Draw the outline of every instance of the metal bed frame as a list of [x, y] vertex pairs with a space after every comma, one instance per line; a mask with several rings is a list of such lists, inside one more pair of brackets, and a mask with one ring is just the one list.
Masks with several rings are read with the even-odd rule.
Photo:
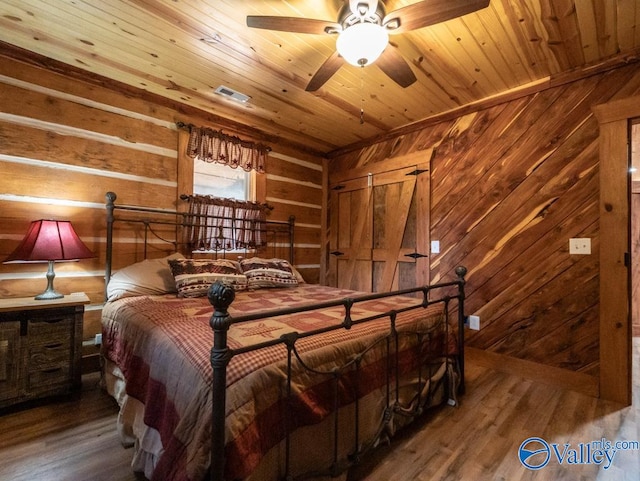
[[[113, 192], [107, 192], [105, 196], [106, 202], [106, 256], [105, 279], [105, 297], [106, 289], [112, 274], [113, 230], [116, 221], [134, 224], [140, 224], [144, 226], [143, 246], [143, 258], [147, 259], [147, 249], [150, 233], [163, 242], [171, 244], [176, 251], [185, 244], [178, 241], [180, 232], [176, 232], [176, 241], [164, 239], [155, 233], [153, 226], [175, 226], [176, 230], [195, 225], [190, 221], [195, 217], [210, 219], [225, 219], [224, 217], [209, 215], [196, 215], [192, 213], [129, 205], [115, 205], [117, 195]], [[294, 239], [295, 217], [291, 215], [287, 221], [265, 220], [263, 231], [268, 243], [276, 243], [282, 237], [287, 244], [289, 262], [293, 265], [294, 257]], [[145, 217], [116, 217], [116, 211], [120, 211], [135, 214], [145, 214]], [[212, 253], [216, 256], [230, 252], [223, 248]], [[183, 196], [183, 201], [187, 196]]]
[[[280, 344], [285, 346], [287, 353], [287, 375], [286, 386], [287, 400], [291, 399], [292, 365], [296, 360], [307, 370], [333, 378], [333, 383], [338, 383], [341, 376], [358, 369], [363, 357], [374, 345], [368, 346], [365, 352], [345, 362], [341, 367], [325, 373], [306, 366], [295, 344], [302, 339], [341, 329], [350, 329], [355, 325], [386, 318], [389, 322], [389, 334], [375, 341], [375, 345], [386, 344], [386, 405], [383, 425], [379, 428], [376, 439], [361, 446], [359, 436], [359, 397], [355, 395], [354, 447], [347, 460], [338, 458], [338, 414], [340, 403], [337, 389], [334, 390], [333, 407], [333, 463], [325, 470], [294, 477], [290, 474], [291, 432], [290, 426], [286, 425], [285, 452], [285, 474], [283, 480], [303, 479], [308, 475], [324, 475], [337, 476], [359, 461], [365, 453], [373, 448], [377, 440], [385, 434], [386, 428], [394, 413], [410, 417], [419, 416], [423, 410], [421, 386], [426, 385], [427, 375], [420, 366], [418, 374], [417, 403], [413, 409], [408, 410], [399, 403], [398, 366], [398, 341], [400, 334], [418, 336], [418, 346], [421, 350], [423, 341], [431, 336], [431, 332], [397, 332], [395, 323], [398, 313], [442, 303], [445, 314], [446, 345], [450, 335], [455, 336], [456, 353], [446, 353], [446, 362], [457, 365], [459, 376], [458, 393], [445, 393], [450, 399], [465, 392], [464, 363], [464, 330], [466, 319], [464, 312], [466, 268], [461, 266], [455, 269], [457, 279], [447, 282], [384, 293], [378, 293], [297, 307], [280, 309], [233, 317], [227, 312], [235, 297], [234, 288], [218, 281], [210, 286], [208, 293], [208, 299], [213, 308], [210, 324], [213, 334], [213, 344], [210, 354], [210, 362], [213, 370], [212, 393], [212, 443], [210, 481], [224, 481], [225, 457], [225, 415], [227, 366], [235, 355]], [[312, 331], [288, 333], [276, 339], [236, 349], [230, 348], [227, 343], [227, 333], [232, 325], [271, 317], [332, 307], [343, 306], [344, 317], [341, 323]], [[140, 213], [168, 214], [175, 217], [177, 227], [185, 225], [187, 213], [171, 212], [155, 209], [115, 205], [116, 195], [110, 191], [107, 195], [107, 250], [106, 283], [111, 276], [113, 224], [117, 219], [114, 214], [117, 209]], [[356, 320], [352, 319], [352, 309], [360, 303], [397, 295], [417, 295], [416, 304]], [[293, 266], [293, 237], [294, 219], [290, 218], [289, 222], [267, 221], [275, 231], [286, 232], [290, 243], [290, 261]], [[147, 239], [146, 232], [151, 224], [166, 224], [172, 221], [137, 220], [126, 219], [126, 222], [139, 222], [145, 224], [145, 245]], [[456, 311], [455, 332], [451, 332], [450, 311]], [[432, 395], [432, 386], [430, 382], [426, 398]], [[390, 359], [396, 359], [395, 366]]]
[[[459, 266], [456, 270], [458, 280], [427, 286], [314, 304], [300, 308], [286, 308], [255, 314], [233, 317], [229, 315], [228, 309], [235, 297], [233, 288], [221, 282], [214, 283], [209, 289], [208, 298], [214, 309], [210, 322], [214, 335], [214, 342], [211, 352], [211, 363], [213, 370], [213, 391], [212, 452], [211, 481], [224, 481], [224, 467], [226, 383], [226, 368], [232, 356], [280, 344], [286, 345], [287, 354], [287, 397], [291, 397], [292, 363], [295, 357], [306, 369], [318, 372], [305, 366], [302, 357], [296, 348], [296, 342], [307, 337], [318, 335], [339, 329], [349, 329], [354, 325], [388, 317], [390, 324], [390, 332], [388, 336], [375, 342], [386, 342], [394, 359], [398, 360], [398, 332], [395, 328], [395, 319], [399, 313], [443, 302], [446, 315], [445, 325], [449, 325], [449, 303], [457, 299], [458, 307], [457, 360], [460, 376], [458, 394], [464, 394], [465, 387], [464, 374], [464, 277], [467, 269]], [[231, 349], [227, 344], [227, 332], [233, 324], [336, 306], [344, 306], [345, 314], [342, 323], [325, 328], [302, 333], [292, 332], [278, 339], [238, 349]], [[335, 388], [333, 401], [334, 453], [333, 464], [323, 473], [314, 472], [308, 474], [336, 476], [358, 462], [375, 444], [376, 438], [364, 447], [360, 446], [358, 434], [359, 404], [356, 396], [355, 434], [354, 451], [346, 462], [338, 458], [338, 417], [339, 399]], [[415, 294], [422, 294], [422, 301], [413, 306], [371, 316], [354, 321], [351, 317], [353, 307], [362, 302], [398, 295]], [[410, 417], [422, 414], [421, 391], [417, 390], [418, 402], [414, 411], [404, 412], [398, 401], [398, 363], [387, 368], [387, 402], [384, 419], [386, 423], [390, 421], [392, 411]], [[339, 383], [339, 376], [353, 368], [357, 369], [361, 356], [347, 362], [339, 369], [323, 373], [334, 378], [335, 383]], [[290, 476], [289, 470], [291, 451], [290, 433], [288, 428], [285, 443], [285, 480], [298, 479]], [[456, 294], [429, 300], [429, 293], [449, 287], [457, 288]], [[422, 385], [424, 373], [420, 370], [418, 386]], [[412, 332], [411, 334], [427, 337], [429, 333]], [[377, 436], [382, 435], [385, 430], [383, 425]], [[397, 383], [392, 387], [392, 378]], [[427, 397], [431, 394], [431, 385]], [[448, 393], [452, 398], [455, 393]]]

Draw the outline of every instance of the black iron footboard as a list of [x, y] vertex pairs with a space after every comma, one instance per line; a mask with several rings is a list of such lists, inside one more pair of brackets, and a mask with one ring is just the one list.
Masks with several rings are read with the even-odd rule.
[[[455, 349], [447, 353], [445, 362], [455, 364], [459, 379], [456, 393], [449, 392], [449, 397], [464, 393], [464, 330], [465, 320], [464, 309], [466, 268], [459, 266], [456, 270], [457, 279], [449, 282], [385, 293], [370, 294], [352, 298], [326, 302], [295, 308], [287, 308], [254, 314], [232, 317], [227, 310], [236, 296], [233, 288], [223, 283], [214, 283], [209, 290], [208, 297], [215, 310], [210, 321], [214, 339], [211, 355], [211, 363], [213, 370], [213, 383], [211, 481], [223, 481], [225, 469], [225, 420], [227, 367], [232, 358], [239, 354], [280, 344], [285, 346], [288, 354], [288, 367], [286, 385], [287, 396], [291, 396], [291, 363], [295, 359], [304, 366], [304, 362], [295, 347], [299, 340], [340, 329], [349, 329], [358, 324], [385, 318], [389, 320], [389, 335], [380, 342], [384, 342], [389, 350], [386, 382], [387, 398], [386, 413], [403, 413], [411, 417], [419, 415], [424, 404], [422, 398], [431, 396], [431, 382], [426, 393], [422, 391], [429, 373], [418, 370], [418, 401], [409, 411], [398, 404], [398, 344], [398, 333], [395, 323], [396, 318], [400, 313], [437, 304], [443, 304], [447, 344], [450, 339], [455, 339]], [[228, 347], [227, 334], [233, 324], [277, 316], [328, 308], [343, 305], [345, 317], [341, 323], [324, 328], [301, 333], [293, 332], [276, 339], [246, 347], [235, 349]], [[338, 453], [339, 424], [337, 419], [339, 402], [336, 388], [333, 413], [335, 419], [333, 424], [334, 454], [332, 463], [323, 474], [335, 476], [357, 462], [373, 444], [361, 445], [359, 438], [359, 406], [356, 395], [355, 406], [354, 447], [347, 460], [341, 459]], [[414, 305], [356, 320], [352, 320], [352, 309], [359, 303], [397, 295], [421, 295]], [[287, 426], [285, 442], [285, 472], [283, 479], [290, 480], [295, 479], [290, 472], [291, 438], [291, 431]], [[343, 369], [322, 373], [336, 378], [336, 384], [340, 375], [348, 368], [349, 372], [358, 371], [360, 355], [346, 362]], [[457, 310], [457, 322], [454, 326], [455, 332], [450, 332], [449, 313]], [[419, 337], [419, 342], [431, 335], [429, 332], [416, 332], [411, 334]]]

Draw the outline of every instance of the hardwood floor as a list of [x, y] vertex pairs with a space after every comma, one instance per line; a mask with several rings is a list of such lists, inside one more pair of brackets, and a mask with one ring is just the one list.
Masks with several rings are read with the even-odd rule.
[[[553, 457], [546, 466], [537, 471], [528, 470], [518, 461], [518, 447], [528, 437], [538, 437], [550, 444], [558, 442], [561, 455], [567, 442], [573, 450], [593, 440], [624, 441], [640, 441], [640, 338], [636, 338], [634, 346], [634, 405], [626, 408], [604, 401], [477, 366], [467, 366], [467, 393], [456, 408], [444, 407], [407, 429], [395, 438], [391, 446], [380, 447], [372, 457], [351, 471], [347, 481], [377, 480], [388, 481], [503, 480], [638, 481], [640, 477], [640, 450], [618, 450], [609, 469], [596, 465], [569, 464], [570, 453], [561, 464]], [[145, 478], [130, 471], [132, 451], [121, 446], [115, 429], [116, 403], [97, 387], [98, 377], [94, 374], [83, 377], [83, 391], [80, 399], [58, 402], [0, 416], [0, 480], [79, 481], [133, 481]]]
[[132, 449], [123, 449], [115, 428], [115, 424], [118, 410], [116, 402], [98, 387], [99, 375], [95, 373], [83, 377], [83, 389], [79, 399], [60, 401], [0, 416], [0, 481], [132, 481], [145, 479], [135, 475], [130, 468]]
[[528, 437], [540, 437], [549, 444], [558, 443], [561, 454], [566, 442], [574, 449], [579, 449], [579, 444], [604, 439], [611, 441], [640, 441], [640, 338], [634, 338], [633, 406], [622, 408], [616, 404], [541, 383], [534, 383], [509, 374], [467, 365], [468, 390], [457, 408], [444, 408], [430, 415], [428, 420], [418, 426], [412, 426], [393, 441], [392, 446], [383, 448], [372, 458], [351, 471], [348, 481], [375, 480], [395, 481], [416, 480], [442, 481], [455, 480], [507, 480], [640, 481], [640, 450], [617, 451], [610, 468], [606, 470], [596, 464], [584, 465], [567, 463], [568, 457], [561, 465], [553, 456], [546, 466], [536, 471], [525, 468], [518, 459], [518, 448]]

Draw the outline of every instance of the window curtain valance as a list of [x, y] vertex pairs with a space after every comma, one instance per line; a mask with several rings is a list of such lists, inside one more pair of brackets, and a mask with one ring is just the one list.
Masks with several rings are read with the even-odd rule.
[[263, 231], [267, 214], [272, 208], [265, 204], [247, 201], [241, 201], [202, 195], [182, 195], [182, 199], [187, 201], [189, 206], [185, 232], [186, 242], [191, 250], [207, 251], [242, 250], [264, 246], [266, 239]]
[[197, 158], [206, 162], [217, 162], [235, 168], [239, 167], [248, 172], [252, 169], [264, 174], [266, 162], [270, 148], [265, 145], [244, 140], [209, 128], [190, 125], [178, 124], [179, 127], [183, 126], [188, 128], [190, 136], [187, 145], [187, 155], [193, 158]]

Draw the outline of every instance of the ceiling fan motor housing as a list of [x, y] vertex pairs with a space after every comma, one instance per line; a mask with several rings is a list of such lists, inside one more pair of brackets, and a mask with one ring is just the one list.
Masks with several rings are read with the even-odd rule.
[[341, 56], [350, 64], [362, 67], [370, 64], [376, 60], [386, 48], [388, 43], [388, 34], [382, 25], [382, 21], [385, 15], [384, 5], [380, 2], [376, 2], [376, 7], [372, 8], [371, 3], [361, 2], [352, 7], [346, 1], [340, 12], [338, 19], [342, 29], [336, 42], [336, 47]]
[[356, 8], [352, 9], [346, 2], [341, 9], [338, 16], [338, 23], [342, 24], [343, 30], [358, 23], [369, 23], [382, 26], [382, 22], [386, 14], [383, 3], [381, 2], [377, 2], [376, 8], [372, 9], [368, 3], [364, 2], [358, 4]]

